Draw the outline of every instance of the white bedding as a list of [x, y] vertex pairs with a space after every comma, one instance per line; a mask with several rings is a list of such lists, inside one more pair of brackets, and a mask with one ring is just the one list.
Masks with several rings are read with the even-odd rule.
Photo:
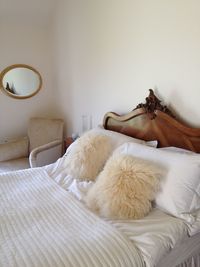
[[[131, 240], [136, 246], [140, 252], [144, 260], [147, 267], [151, 267], [156, 266], [161, 259], [165, 256], [174, 248], [179, 246], [188, 236], [188, 227], [183, 220], [169, 215], [165, 213], [158, 209], [154, 209], [149, 215], [142, 219], [138, 220], [109, 220], [104, 218], [102, 219], [106, 221], [113, 225]], [[68, 184], [68, 191], [74, 195], [78, 199], [82, 201], [87, 190], [91, 185], [92, 182], [79, 182], [69, 176], [66, 176], [67, 186]]]
[[147, 267], [151, 267], [156, 266], [159, 261], [176, 246], [179, 246], [183, 240], [187, 237], [187, 227], [182, 220], [171, 216], [166, 214], [158, 209], [154, 209], [149, 215], [142, 219], [138, 220], [134, 220], [120, 221], [118, 220], [110, 221], [113, 225], [127, 236], [131, 240], [132, 240], [140, 251], [145, 261]]
[[125, 235], [110, 224], [99, 218], [84, 207], [82, 203], [77, 200], [71, 195], [51, 179], [44, 168], [32, 169], [4, 174], [0, 174], [0, 267], [28, 267], [32, 266], [41, 267], [47, 267], [65, 266], [69, 267], [90, 266], [135, 266], [137, 267], [144, 266], [143, 260], [133, 242]]
[[182, 267], [200, 267], [200, 233], [194, 236], [188, 237], [185, 238], [181, 243], [174, 247], [174, 249], [170, 251], [167, 255], [160, 260], [156, 266], [157, 267], [167, 267], [171, 266]]
[[[119, 230], [132, 241], [136, 246], [140, 252], [144, 260], [147, 267], [151, 267], [155, 266], [167, 255], [175, 248], [179, 247], [180, 244], [187, 238], [191, 231], [191, 226], [184, 221], [180, 219], [167, 214], [158, 209], [154, 209], [150, 214], [143, 219], [139, 220], [129, 220], [125, 221], [113, 220], [105, 220], [114, 226]], [[69, 175], [67, 175], [67, 170], [64, 168], [62, 168], [62, 164], [63, 158], [56, 162], [54, 165], [48, 166], [46, 168], [48, 172], [57, 183], [67, 190], [72, 194], [78, 199], [82, 201], [87, 191], [93, 182], [80, 182]]]
[[[154, 209], [149, 215], [142, 219], [138, 220], [111, 220], [103, 219], [114, 226], [131, 240], [132, 240], [140, 252], [145, 262], [146, 267], [169, 267], [175, 266], [188, 259], [188, 264], [184, 262], [183, 267], [191, 266], [190, 261], [195, 262], [195, 259], [189, 259], [192, 254], [199, 252], [199, 258], [200, 256], [200, 235], [192, 237], [187, 236], [191, 231], [191, 227], [182, 220], [167, 214], [158, 209]], [[71, 179], [69, 176], [65, 176], [68, 181], [68, 190], [80, 200], [82, 200], [87, 190], [91, 185], [91, 183], [81, 182]], [[200, 264], [194, 265], [194, 267], [200, 266]]]
[[34, 266], [38, 267], [57, 266], [89, 266], [143, 266], [152, 267], [157, 265], [173, 248], [177, 248], [187, 238], [188, 226], [181, 220], [166, 214], [155, 208], [146, 218], [139, 220], [126, 221], [112, 220], [106, 220], [97, 216], [84, 207], [83, 203], [75, 199], [75, 197], [81, 201], [91, 184], [92, 183], [78, 182], [72, 177], [67, 174], [65, 168], [62, 169], [62, 158], [54, 164], [45, 167], [9, 173], [0, 175], [0, 267], [17, 266], [21, 267]]

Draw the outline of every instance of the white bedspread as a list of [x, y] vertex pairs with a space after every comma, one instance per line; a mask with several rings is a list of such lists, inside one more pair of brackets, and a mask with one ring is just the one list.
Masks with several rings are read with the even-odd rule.
[[[104, 219], [119, 230], [133, 242], [141, 253], [147, 267], [153, 267], [175, 247], [179, 246], [182, 242], [188, 235], [189, 230], [188, 225], [183, 222], [183, 220], [171, 216], [155, 208], [149, 215], [142, 219], [138, 220], [112, 220]], [[72, 194], [78, 199], [82, 201], [84, 200], [84, 197], [87, 191], [91, 187], [92, 182], [81, 182], [68, 175], [66, 168], [63, 167], [64, 157], [52, 165], [47, 166], [46, 169], [53, 179], [62, 187], [67, 190]]]
[[54, 267], [71, 266], [77, 267], [82, 266], [92, 267], [99, 266], [134, 266], [138, 267], [143, 266], [143, 261], [139, 252], [132, 241], [113, 226], [94, 215], [69, 193], [63, 189], [50, 178], [44, 168], [36, 168], [27, 170], [9, 173], [0, 175], [0, 267], [45, 267], [50, 266]]

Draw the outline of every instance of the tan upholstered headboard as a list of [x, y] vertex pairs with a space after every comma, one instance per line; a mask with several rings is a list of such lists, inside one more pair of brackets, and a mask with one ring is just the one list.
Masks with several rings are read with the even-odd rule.
[[150, 88], [150, 93], [146, 100], [146, 104], [139, 104], [134, 110], [127, 114], [121, 116], [113, 112], [109, 112], [105, 114], [104, 119], [104, 128], [110, 130], [116, 131], [133, 137], [142, 139], [148, 141], [153, 140], [157, 140], [159, 147], [173, 146], [187, 149], [196, 152], [200, 152], [200, 128], [195, 128], [189, 127], [176, 119], [172, 112], [165, 106], [161, 104], [161, 102], [154, 94], [153, 90]]

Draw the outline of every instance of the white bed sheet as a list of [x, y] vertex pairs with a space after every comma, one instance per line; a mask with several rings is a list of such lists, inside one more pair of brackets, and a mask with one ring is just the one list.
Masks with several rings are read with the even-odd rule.
[[196, 217], [196, 220], [195, 221], [192, 225], [188, 224], [188, 227], [190, 236], [196, 235], [196, 234], [200, 233], [200, 210], [198, 210], [195, 214], [194, 212], [194, 217]]
[[[160, 261], [164, 262], [163, 259], [167, 258], [166, 262], [175, 262], [177, 259], [177, 255], [170, 252], [175, 250], [175, 251], [179, 252], [178, 249], [184, 241], [188, 238], [188, 234], [191, 233], [191, 228], [184, 221], [180, 219], [167, 214], [158, 209], [154, 209], [150, 214], [143, 219], [139, 220], [122, 220], [124, 221], [116, 220], [110, 220], [104, 219], [113, 225], [132, 241], [133, 241], [141, 253], [143, 257], [147, 267], [151, 267], [156, 266], [160, 267]], [[54, 166], [48, 167], [48, 171], [49, 171], [57, 182], [64, 188], [69, 191], [78, 199], [82, 201], [88, 189], [93, 183], [79, 182], [72, 177], [68, 175], [65, 170], [61, 168], [63, 162], [59, 161]], [[187, 252], [191, 251], [191, 246], [186, 244], [183, 251]], [[161, 265], [164, 267], [171, 267], [174, 265]], [[179, 253], [180, 257], [185, 258], [183, 254]], [[58, 170], [57, 165], [58, 165], [60, 170], [58, 173], [57, 170]], [[191, 253], [185, 254], [185, 255], [189, 255]], [[192, 250], [195, 250], [195, 246]]]
[[142, 219], [138, 220], [129, 220], [125, 221], [113, 220], [109, 222], [121, 231], [132, 240], [139, 250], [144, 258], [147, 267], [151, 267], [156, 266], [159, 261], [166, 255], [176, 246], [178, 246], [187, 236], [187, 227], [182, 220], [171, 216], [166, 214], [158, 209], [154, 209], [149, 215]]
[[[119, 230], [131, 240], [132, 240], [142, 255], [145, 262], [146, 267], [183, 267], [181, 266], [188, 267], [200, 267], [200, 263], [196, 263], [200, 258], [200, 233], [192, 236], [187, 235], [191, 232], [190, 226], [180, 219], [167, 214], [158, 209], [154, 209], [151, 213], [143, 219], [139, 220], [110, 220], [103, 218], [104, 220], [109, 222]], [[74, 180], [69, 188], [70, 192], [80, 199], [83, 197], [87, 187], [86, 182], [78, 183]], [[90, 188], [91, 183], [87, 184]]]
[[157, 267], [171, 267], [175, 266], [180, 267], [200, 267], [200, 233], [190, 237], [185, 237], [181, 244], [177, 244], [174, 248], [174, 249], [170, 251], [167, 255], [160, 260], [156, 266]]
[[[142, 255], [145, 262], [145, 266], [150, 267], [173, 267], [178, 266], [182, 267], [193, 266], [190, 262], [195, 262], [195, 267], [200, 267], [200, 265], [196, 265], [195, 258], [190, 258], [193, 256], [198, 256], [198, 261], [200, 256], [200, 234], [189, 237], [190, 227], [182, 220], [167, 214], [158, 209], [154, 209], [149, 215], [142, 219], [138, 220], [110, 220], [103, 218], [106, 221], [113, 225], [131, 240], [132, 240]], [[87, 186], [90, 187], [92, 183], [79, 182], [72, 180], [68, 189], [74, 196], [80, 200], [82, 200], [87, 190]], [[70, 178], [69, 175], [67, 178], [69, 183]]]

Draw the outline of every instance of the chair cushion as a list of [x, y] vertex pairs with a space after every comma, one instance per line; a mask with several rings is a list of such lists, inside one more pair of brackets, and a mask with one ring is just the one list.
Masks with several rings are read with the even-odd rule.
[[6, 161], [10, 160], [17, 159], [24, 157], [28, 157], [28, 140], [25, 136], [24, 138], [22, 138], [4, 143], [2, 144], [0, 144], [0, 162], [2, 161]]
[[30, 168], [29, 161], [30, 160], [26, 157], [27, 158], [23, 158], [11, 160], [8, 161], [0, 162], [0, 173], [12, 171], [17, 170]]

